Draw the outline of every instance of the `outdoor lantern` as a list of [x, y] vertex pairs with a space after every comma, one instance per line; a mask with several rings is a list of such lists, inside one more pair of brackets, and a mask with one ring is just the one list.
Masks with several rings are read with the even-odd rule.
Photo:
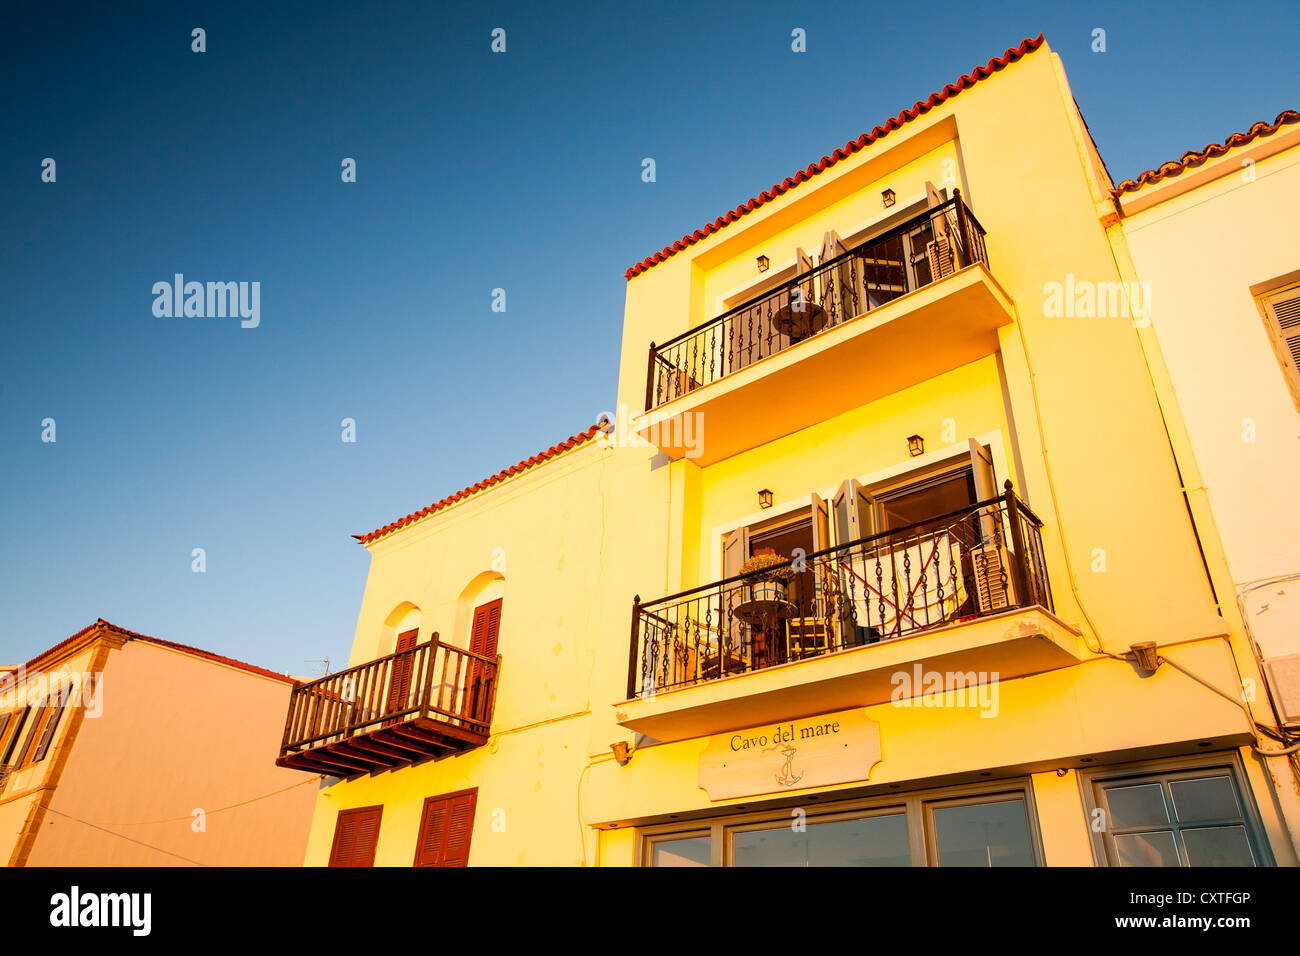
[[771, 507], [773, 503], [773, 494], [771, 490], [767, 489], [763, 489], [758, 492], [759, 502], [761, 509], [767, 509]]
[[882, 193], [882, 198], [884, 207], [887, 208], [891, 207], [895, 204], [896, 198], [895, 192], [891, 189], [885, 189]]
[[1160, 661], [1157, 651], [1157, 645], [1154, 641], [1131, 644], [1130, 650], [1134, 655], [1138, 667], [1145, 671], [1153, 672], [1158, 668]]
[[763, 255], [757, 257], [758, 272], [763, 273], [769, 270], [770, 263], [769, 258]]
[[924, 451], [924, 440], [919, 434], [913, 434], [907, 438], [910, 455], [914, 457], [921, 455]]

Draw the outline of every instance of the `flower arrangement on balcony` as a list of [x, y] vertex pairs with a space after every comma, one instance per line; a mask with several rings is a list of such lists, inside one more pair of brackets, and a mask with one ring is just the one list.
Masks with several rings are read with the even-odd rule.
[[794, 573], [788, 558], [777, 554], [771, 548], [756, 553], [742, 565], [740, 571], [742, 575], [750, 576], [750, 589], [751, 601], [784, 601], [786, 597], [786, 587]]

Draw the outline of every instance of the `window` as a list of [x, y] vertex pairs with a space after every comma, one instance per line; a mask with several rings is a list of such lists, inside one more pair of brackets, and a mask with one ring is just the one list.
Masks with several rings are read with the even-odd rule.
[[424, 804], [417, 842], [414, 865], [421, 867], [467, 867], [476, 803], [477, 788], [427, 798]]
[[1235, 761], [1219, 765], [1169, 769], [1169, 765], [1152, 767], [1150, 773], [1116, 776], [1102, 770], [1088, 781], [1089, 811], [1101, 811], [1102, 830], [1093, 836], [1097, 858], [1110, 866], [1255, 866], [1268, 864], [1266, 843], [1254, 808]]
[[706, 867], [712, 865], [712, 839], [709, 832], [697, 835], [673, 835], [662, 838], [649, 838], [649, 865], [656, 867]]
[[382, 805], [339, 811], [329, 862], [329, 867], [373, 867], [378, 835], [383, 809]]
[[36, 746], [30, 758], [30, 763], [34, 764], [43, 760], [47, 753], [70, 694], [71, 686], [69, 685], [57, 692], [56, 704], [48, 708], [44, 726], [39, 736]]
[[981, 801], [952, 801], [928, 804], [928, 843], [933, 855], [932, 863], [939, 866], [980, 867], [1034, 866], [1035, 856], [1024, 797], [995, 796]]
[[732, 865], [738, 867], [911, 866], [906, 812], [900, 808], [869, 815], [856, 815], [846, 818], [814, 818], [798, 829], [788, 820], [760, 827], [734, 830], [732, 834]]
[[805, 814], [808, 805], [725, 817], [686, 829], [663, 826], [645, 828], [639, 852], [642, 866], [702, 866], [714, 864], [744, 867], [1040, 866], [1042, 856], [1031, 792], [1026, 782], [993, 784], [835, 803]]
[[1259, 301], [1265, 317], [1270, 339], [1282, 368], [1294, 400], [1300, 405], [1300, 284], [1296, 284], [1262, 295]]

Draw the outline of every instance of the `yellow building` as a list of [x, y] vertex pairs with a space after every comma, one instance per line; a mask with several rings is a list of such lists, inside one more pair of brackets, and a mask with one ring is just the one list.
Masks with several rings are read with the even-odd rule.
[[286, 866], [301, 861], [315, 800], [315, 778], [273, 764], [294, 679], [238, 660], [120, 628], [101, 619], [17, 667], [0, 669], [0, 857], [10, 866]]
[[361, 537], [372, 558], [349, 669], [294, 690], [280, 764], [325, 773], [305, 858], [308, 865], [741, 865], [788, 864], [945, 865], [1295, 864], [1295, 787], [1264, 765], [1256, 725], [1273, 722], [1266, 700], [1242, 695], [1252, 659], [1238, 618], [1221, 608], [1189, 510], [1142, 336], [1145, 302], [1112, 244], [1118, 218], [1110, 180], [1074, 102], [1060, 60], [1040, 37], [1022, 44], [629, 270], [617, 404], [598, 426], [453, 496]]

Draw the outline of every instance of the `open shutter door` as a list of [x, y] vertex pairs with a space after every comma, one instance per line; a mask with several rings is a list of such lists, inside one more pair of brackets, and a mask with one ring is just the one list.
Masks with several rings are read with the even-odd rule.
[[329, 863], [329, 867], [373, 867], [383, 807], [380, 805], [339, 811]]
[[1284, 368], [1296, 401], [1300, 403], [1300, 285], [1269, 294], [1263, 301], [1266, 313], [1271, 321], [1269, 330], [1280, 362]]
[[503, 599], [498, 599], [475, 608], [470, 650], [474, 653], [487, 657], [496, 657], [497, 647]]
[[[490, 658], [496, 658], [503, 599], [497, 599], [475, 609], [470, 648], [471, 652]], [[492, 678], [481, 663], [471, 660], [466, 682], [468, 715], [475, 720], [486, 721], [491, 717], [487, 712], [491, 698]]]
[[31, 762], [36, 763], [42, 760], [46, 755], [71, 691], [71, 685], [67, 685], [58, 692], [57, 706], [51, 708]]
[[[413, 668], [416, 654], [406, 654], [393, 659], [386, 710], [390, 713], [406, 710], [410, 705], [410, 696]], [[398, 634], [395, 653], [400, 654], [415, 647], [418, 637], [418, 628]]]
[[841, 546], [868, 536], [874, 533], [874, 523], [875, 501], [855, 479], [848, 479], [841, 484], [832, 501], [835, 523], [836, 543]]
[[[825, 306], [830, 314], [828, 325], [836, 325], [856, 316], [865, 309], [865, 289], [861, 284], [861, 276], [853, 257], [845, 257], [836, 268], [824, 272], [822, 280], [828, 286], [823, 295]], [[847, 254], [848, 249], [835, 231], [831, 230], [825, 234], [821, 257], [822, 264]]]
[[[721, 650], [724, 668], [729, 660], [736, 656], [744, 654], [746, 635], [744, 625], [734, 614], [734, 608], [746, 599], [746, 587], [739, 583], [725, 585], [721, 598], [721, 607], [724, 617], [721, 637], [726, 646]], [[723, 545], [723, 579], [730, 578], [740, 575], [740, 569], [749, 556], [749, 531], [747, 527], [742, 527], [726, 534]]]

